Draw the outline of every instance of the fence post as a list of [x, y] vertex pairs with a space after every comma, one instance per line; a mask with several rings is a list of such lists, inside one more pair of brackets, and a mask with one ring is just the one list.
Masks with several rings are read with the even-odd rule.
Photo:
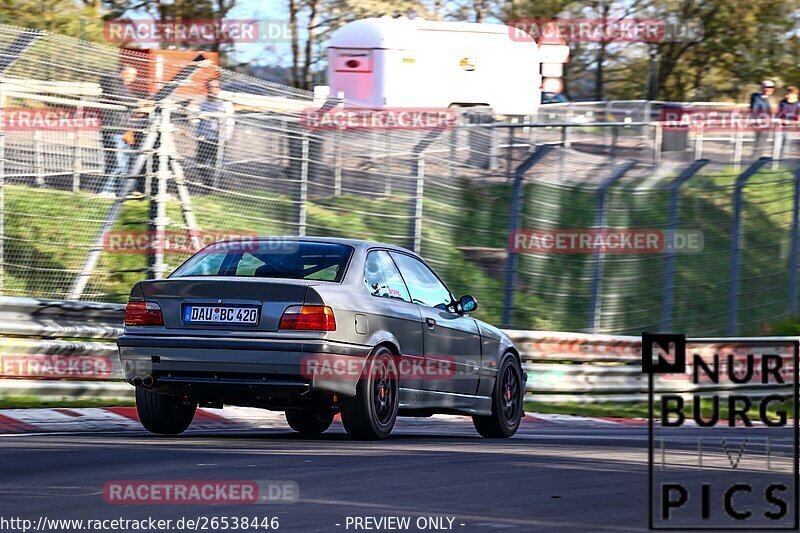
[[782, 131], [782, 124], [778, 121], [772, 121], [773, 126], [772, 130], [773, 134], [772, 157], [771, 169], [775, 170], [778, 168], [781, 157], [781, 151], [783, 138]]
[[306, 236], [307, 214], [308, 186], [309, 158], [309, 136], [308, 132], [305, 128], [302, 133], [302, 155], [299, 188], [298, 219], [298, 236]]
[[738, 304], [740, 280], [740, 265], [741, 217], [743, 194], [743, 190], [748, 179], [758, 172], [762, 167], [772, 160], [768, 157], [761, 157], [753, 163], [737, 177], [734, 193], [733, 206], [733, 223], [731, 235], [731, 267], [728, 306], [728, 322], [727, 333], [730, 337], [736, 334], [738, 319]]
[[[700, 159], [693, 162], [678, 175], [672, 182], [669, 187], [670, 194], [666, 227], [666, 234], [673, 234], [677, 228], [679, 211], [680, 191], [683, 185], [710, 161], [706, 159]], [[667, 332], [671, 329], [674, 286], [675, 252], [673, 247], [666, 248], [662, 294], [662, 303], [660, 327], [660, 331]]]
[[68, 137], [73, 147], [73, 168], [72, 191], [75, 192], [79, 192], [81, 184], [82, 164], [82, 140], [80, 136], [73, 131], [70, 131]]
[[737, 126], [734, 132], [734, 144], [733, 159], [734, 169], [739, 170], [741, 163], [742, 159], [743, 139], [743, 133], [741, 129]]
[[35, 181], [36, 186], [41, 187], [45, 185], [44, 168], [44, 160], [42, 144], [42, 131], [37, 129], [33, 133], [34, 164], [36, 176]]
[[698, 126], [698, 127], [695, 131], [694, 155], [694, 159], [697, 160], [702, 159], [703, 151], [703, 133], [702, 126]]
[[334, 196], [337, 197], [341, 196], [342, 192], [342, 143], [341, 139], [342, 133], [341, 129], [337, 128], [334, 133]]
[[412, 242], [412, 250], [416, 253], [421, 253], [422, 225], [424, 187], [424, 153], [418, 153], [414, 163], [415, 187], [415, 191], [413, 207]]
[[454, 162], [456, 158], [458, 143], [458, 136], [459, 128], [457, 123], [451, 130], [450, 134], [448, 168], [448, 174], [450, 179], [453, 180], [455, 175], [454, 168]]
[[789, 286], [789, 312], [792, 317], [797, 316], [797, 276], [799, 244], [798, 242], [800, 230], [800, 165], [794, 171], [793, 210], [793, 214], [791, 230]]
[[[591, 286], [589, 310], [589, 330], [594, 333], [600, 325], [600, 315], [601, 307], [600, 302], [602, 290], [602, 281], [604, 266], [605, 252], [599, 251], [594, 254], [594, 265]], [[597, 193], [597, 201], [595, 211], [595, 220], [593, 229], [598, 230], [606, 229], [607, 221], [606, 201], [608, 190], [630, 170], [636, 165], [636, 161], [630, 159], [617, 168], [600, 186]]]
[[655, 166], [659, 165], [661, 160], [661, 153], [663, 138], [662, 124], [660, 121], [655, 123], [654, 130], [653, 165]]
[[227, 131], [227, 124], [228, 116], [217, 116], [218, 124], [218, 137], [217, 141], [218, 145], [216, 153], [213, 186], [215, 190], [219, 189], [219, 184], [222, 166], [224, 160], [225, 138]]
[[162, 279], [167, 269], [164, 259], [164, 253], [166, 245], [165, 238], [165, 228], [169, 221], [166, 212], [166, 203], [168, 199], [168, 182], [170, 174], [169, 168], [170, 162], [170, 142], [168, 138], [171, 134], [171, 109], [165, 105], [161, 112], [159, 130], [161, 139], [157, 154], [159, 165], [157, 173], [157, 193], [150, 199], [151, 223], [151, 241], [153, 249], [152, 256], [152, 265], [149, 274], [149, 279]]
[[409, 216], [411, 223], [409, 234], [409, 247], [417, 253], [421, 253], [422, 231], [423, 198], [424, 190], [424, 164], [423, 153], [441, 134], [443, 130], [432, 130], [425, 135], [412, 149], [412, 174], [415, 178], [415, 190], [414, 195], [411, 199]]
[[518, 253], [515, 246], [510, 243], [514, 234], [520, 230], [522, 219], [522, 206], [524, 198], [524, 190], [523, 183], [525, 174], [548, 153], [552, 150], [552, 145], [544, 145], [539, 147], [530, 155], [515, 169], [512, 193], [512, 203], [509, 218], [509, 232], [507, 240], [507, 261], [504, 292], [504, 304], [502, 316], [503, 327], [508, 328], [512, 327], [514, 303], [514, 293], [516, 288], [518, 273]]

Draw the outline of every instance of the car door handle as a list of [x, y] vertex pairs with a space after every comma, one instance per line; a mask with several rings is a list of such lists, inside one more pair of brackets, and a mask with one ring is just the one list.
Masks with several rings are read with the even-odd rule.
[[425, 320], [425, 322], [429, 329], [434, 329], [436, 325], [436, 320], [432, 318], [428, 317]]

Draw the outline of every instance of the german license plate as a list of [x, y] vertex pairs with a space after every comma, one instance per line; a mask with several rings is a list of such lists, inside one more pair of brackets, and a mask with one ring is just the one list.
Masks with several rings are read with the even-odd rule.
[[184, 309], [184, 315], [183, 319], [185, 323], [203, 323], [236, 324], [257, 324], [258, 320], [258, 309], [254, 307], [234, 307], [212, 306], [187, 305]]

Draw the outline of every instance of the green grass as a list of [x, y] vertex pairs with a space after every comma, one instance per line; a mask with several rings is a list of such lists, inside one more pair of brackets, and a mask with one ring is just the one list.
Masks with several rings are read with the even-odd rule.
[[[6, 267], [5, 294], [56, 297], [65, 295], [74, 275], [63, 271], [78, 271], [111, 203], [85, 193], [62, 192], [19, 185], [6, 186], [6, 255], [8, 263], [37, 268]], [[506, 183], [478, 187], [464, 179], [453, 181], [434, 178], [425, 185], [422, 252], [457, 295], [474, 294], [480, 303], [477, 317], [499, 325], [502, 314], [505, 260], [499, 259], [492, 269], [467, 259], [466, 246], [503, 250], [507, 247], [510, 188]], [[678, 227], [704, 231], [706, 248], [700, 254], [677, 255], [672, 329], [692, 335], [716, 335], [725, 333], [731, 246], [731, 194], [736, 172], [726, 170], [692, 179], [682, 190]], [[765, 324], [784, 318], [788, 307], [786, 296], [792, 176], [788, 171], [765, 171], [753, 177], [745, 190], [741, 248], [740, 334], [757, 334], [765, 331]], [[520, 255], [513, 323], [516, 328], [579, 331], [587, 328], [594, 255], [588, 254]], [[665, 254], [607, 254], [603, 271], [602, 327], [636, 335], [646, 329], [659, 329]], [[311, 198], [307, 212], [308, 235], [355, 237], [409, 246], [409, 195], [396, 192], [385, 197], [345, 195], [334, 198]], [[296, 233], [297, 210], [293, 198], [269, 192], [251, 191], [239, 194], [214, 194], [192, 197], [200, 228], [217, 232], [289, 235]], [[525, 186], [523, 228], [592, 228], [597, 197], [594, 189], [538, 183]], [[620, 185], [608, 194], [608, 226], [663, 229], [670, 195], [664, 190], [639, 191]], [[104, 252], [85, 293], [98, 299], [122, 302], [135, 282], [145, 277], [146, 255]], [[149, 216], [147, 201], [126, 201], [114, 231], [146, 231]], [[170, 201], [166, 210], [174, 231], [182, 218], [179, 203]], [[177, 267], [188, 255], [171, 253], [165, 257], [170, 269]], [[47, 218], [55, 214], [65, 218]]]
[[125, 401], [110, 399], [95, 398], [87, 399], [63, 400], [47, 400], [32, 396], [8, 396], [0, 398], [0, 409], [29, 408], [77, 408], [100, 407], [125, 406], [131, 406], [135, 405], [134, 401]]
[[526, 413], [558, 414], [591, 417], [647, 418], [649, 416], [647, 404], [639, 403], [616, 403], [608, 402], [586, 403], [555, 403], [525, 402], [524, 408]]
[[[557, 403], [525, 402], [524, 408], [527, 413], [559, 414], [590, 417], [635, 418], [649, 418], [649, 409], [647, 403], [637, 402], [623, 403], [607, 402], [585, 403]], [[701, 414], [704, 419], [708, 419], [712, 412], [711, 400], [707, 399], [702, 401]], [[720, 420], [728, 420], [727, 396], [720, 399]], [[759, 420], [758, 401], [754, 399], [753, 404], [748, 413], [752, 421]], [[778, 412], [780, 408], [771, 403], [766, 412], [771, 419], [776, 421], [779, 417]], [[693, 404], [687, 401], [682, 411], [688, 420], [692, 417]], [[660, 404], [655, 406], [654, 415], [656, 419], [660, 417], [661, 409]], [[791, 419], [793, 411], [791, 404], [786, 409], [787, 417]]]

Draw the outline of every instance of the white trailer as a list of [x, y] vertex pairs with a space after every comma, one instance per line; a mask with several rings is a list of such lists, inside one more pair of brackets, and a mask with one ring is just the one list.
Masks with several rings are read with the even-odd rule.
[[373, 108], [444, 108], [454, 106], [491, 106], [498, 115], [529, 115], [535, 112], [541, 100], [541, 80], [539, 48], [533, 40], [514, 39], [514, 29], [498, 24], [429, 21], [420, 19], [382, 17], [353, 21], [332, 33], [328, 48], [328, 83], [332, 95], [343, 93], [347, 101]]

